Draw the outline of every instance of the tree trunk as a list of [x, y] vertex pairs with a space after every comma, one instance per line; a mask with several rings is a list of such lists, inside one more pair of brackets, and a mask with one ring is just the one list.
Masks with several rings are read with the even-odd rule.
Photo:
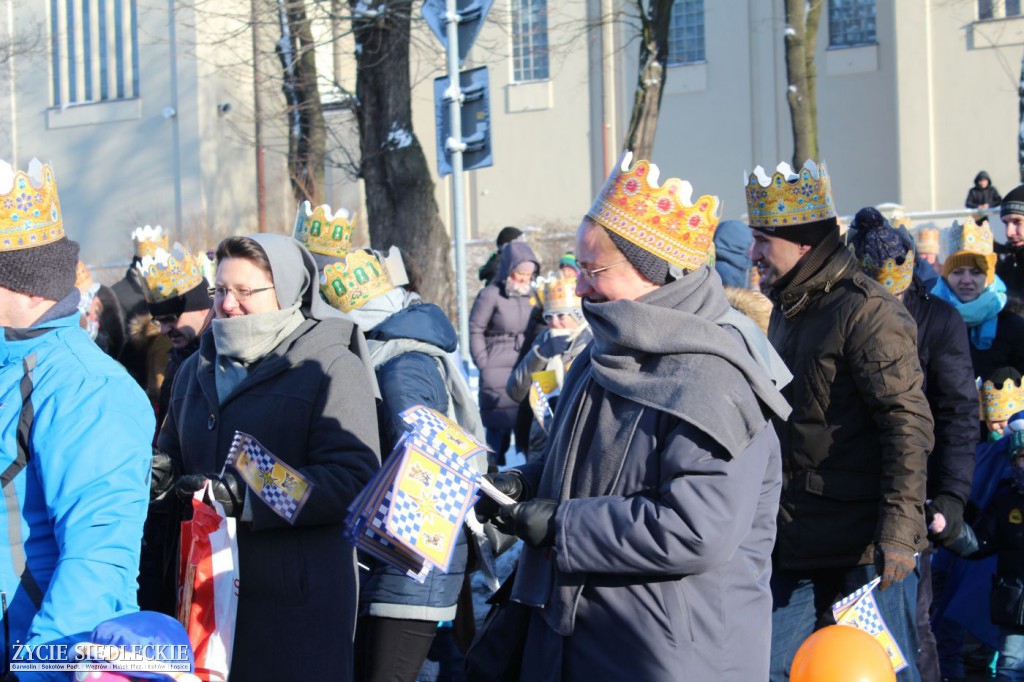
[[1021, 72], [1019, 88], [1019, 121], [1018, 144], [1018, 158], [1020, 181], [1024, 184], [1024, 58], [1022, 58], [1021, 67]]
[[364, 180], [371, 242], [375, 249], [397, 245], [422, 273], [420, 292], [427, 301], [437, 304], [454, 319], [453, 270], [450, 239], [440, 217], [428, 163], [412, 127], [410, 72], [409, 63], [411, 0], [385, 0], [376, 4], [372, 13], [359, 13], [357, 0], [348, 0], [354, 12], [353, 27], [356, 40], [358, 119], [361, 151], [360, 174]]
[[785, 16], [786, 20], [785, 39], [786, 64], [788, 85], [787, 98], [790, 107], [794, 147], [792, 162], [794, 169], [799, 169], [807, 159], [818, 160], [815, 54], [816, 39], [823, 5], [822, 0], [810, 2], [806, 0], [785, 0]]
[[625, 139], [624, 149], [634, 151], [634, 158], [651, 159], [664, 87], [667, 75], [666, 64], [668, 57], [668, 36], [673, 0], [649, 0], [649, 6], [645, 9], [643, 0], [636, 0], [641, 22], [640, 65], [631, 118]]
[[319, 92], [315, 56], [315, 44], [303, 0], [278, 0], [281, 39], [276, 50], [282, 65], [284, 79], [282, 87], [288, 107], [289, 125], [289, 171], [292, 190], [297, 202], [308, 200], [315, 206], [325, 200], [324, 173], [327, 134]]

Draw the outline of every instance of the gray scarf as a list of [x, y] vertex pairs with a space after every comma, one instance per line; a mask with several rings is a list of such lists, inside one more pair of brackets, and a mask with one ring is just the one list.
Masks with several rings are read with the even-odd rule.
[[250, 364], [265, 357], [295, 330], [305, 319], [297, 302], [287, 309], [230, 318], [217, 318], [212, 321], [212, 330], [217, 356], [217, 366], [215, 375], [218, 398], [222, 402], [246, 376]]
[[[636, 300], [622, 300], [599, 303], [584, 302], [584, 311], [593, 330], [594, 340], [591, 354], [594, 380], [609, 392], [678, 417], [710, 435], [733, 456], [737, 456], [763, 428], [767, 419], [761, 407], [785, 420], [791, 410], [769, 374], [721, 324], [743, 324], [730, 313], [731, 309], [722, 289], [705, 266]], [[718, 385], [736, 386], [738, 382], [721, 382], [723, 374], [741, 374], [743, 391], [715, 392]], [[749, 327], [739, 332], [751, 334]]]

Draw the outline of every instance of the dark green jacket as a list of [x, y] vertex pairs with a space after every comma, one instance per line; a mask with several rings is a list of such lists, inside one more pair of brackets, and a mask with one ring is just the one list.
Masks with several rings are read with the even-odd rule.
[[926, 546], [924, 511], [927, 458], [933, 447], [933, 421], [922, 388], [922, 375], [916, 349], [916, 325], [906, 309], [882, 286], [863, 274], [847, 248], [839, 245], [810, 276], [796, 277], [774, 296], [776, 304], [769, 326], [769, 338], [795, 377], [783, 392], [794, 409], [788, 421], [776, 424], [783, 452], [783, 483], [775, 558], [781, 568], [792, 570], [872, 564], [877, 542], [895, 543], [917, 551]]

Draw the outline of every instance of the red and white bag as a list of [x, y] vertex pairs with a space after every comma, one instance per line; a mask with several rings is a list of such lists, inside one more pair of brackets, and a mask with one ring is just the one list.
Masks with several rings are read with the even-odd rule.
[[[205, 682], [225, 682], [228, 678], [234, 641], [239, 582], [236, 520], [226, 516], [222, 505], [215, 500], [208, 483], [193, 495], [193, 520], [182, 522], [179, 573], [178, 619], [187, 630], [195, 658], [195, 674]], [[211, 501], [213, 508], [203, 501], [205, 497]]]

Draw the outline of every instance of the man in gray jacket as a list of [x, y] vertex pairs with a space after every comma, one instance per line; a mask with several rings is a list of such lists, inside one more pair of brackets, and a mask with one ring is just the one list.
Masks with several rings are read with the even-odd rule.
[[645, 160], [629, 166], [629, 155], [608, 181], [577, 233], [578, 287], [595, 341], [571, 366], [554, 417], [545, 461], [491, 476], [496, 485], [520, 501], [498, 512], [504, 526], [526, 541], [511, 598], [531, 608], [520, 674], [522, 680], [583, 680], [745, 682], [767, 678], [771, 602], [768, 582], [780, 483], [780, 449], [769, 419], [790, 412], [767, 369], [776, 359], [759, 328], [728, 306], [718, 275], [705, 262], [717, 221], [718, 198], [704, 195], [691, 205], [689, 184], [673, 179], [658, 187], [647, 180], [658, 171]]

